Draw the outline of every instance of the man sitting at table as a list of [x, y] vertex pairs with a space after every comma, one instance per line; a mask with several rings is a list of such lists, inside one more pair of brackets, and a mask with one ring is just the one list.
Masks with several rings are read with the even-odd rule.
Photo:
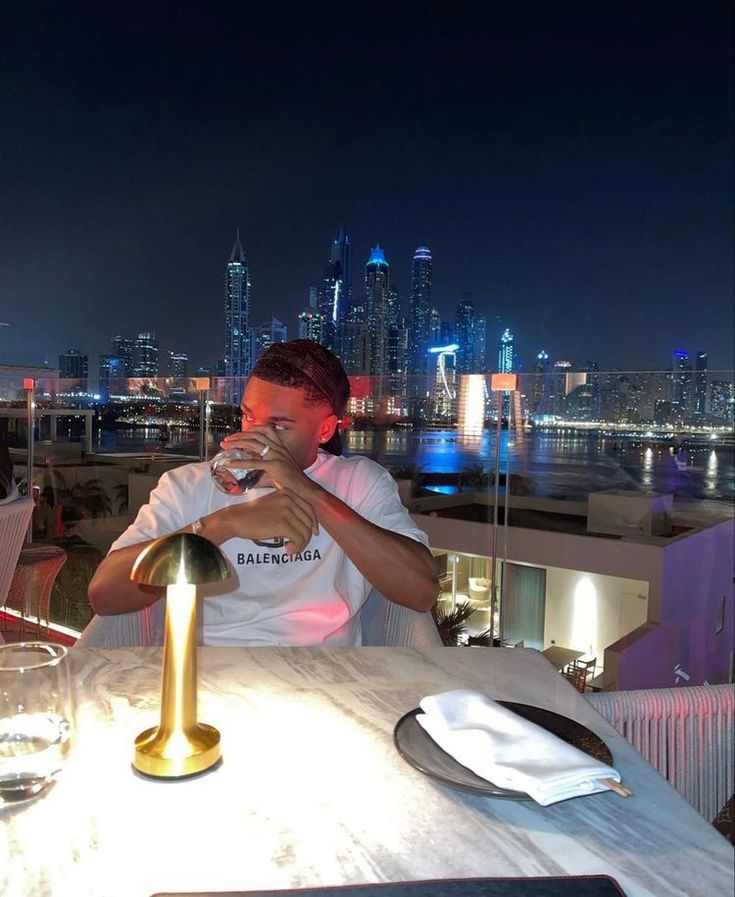
[[147, 542], [173, 532], [196, 532], [220, 546], [234, 572], [224, 586], [199, 587], [203, 599], [203, 642], [210, 645], [311, 644], [352, 645], [360, 643], [359, 612], [373, 586], [390, 601], [418, 611], [428, 611], [438, 595], [437, 575], [425, 534], [414, 524], [399, 498], [395, 481], [385, 469], [364, 456], [343, 457], [339, 427], [349, 394], [349, 381], [338, 358], [313, 340], [297, 340], [270, 346], [257, 361], [242, 398], [242, 431], [224, 437], [222, 448], [242, 447], [250, 457], [241, 467], [263, 469], [261, 481], [245, 495], [229, 496], [215, 488], [207, 462], [187, 464], [163, 474], [133, 523], [113, 545], [89, 584], [89, 600], [98, 615], [129, 613], [148, 606], [162, 598], [164, 589], [139, 585], [129, 580], [133, 563]]

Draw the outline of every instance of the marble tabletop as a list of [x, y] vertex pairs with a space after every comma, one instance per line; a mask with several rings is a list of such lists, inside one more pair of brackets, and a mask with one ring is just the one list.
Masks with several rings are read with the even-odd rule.
[[[270, 889], [453, 877], [607, 874], [616, 878], [629, 897], [708, 897], [732, 893], [733, 848], [679, 796], [540, 654], [529, 649], [435, 648], [419, 650], [404, 648], [199, 648], [199, 719], [222, 731], [222, 765], [199, 777], [180, 781], [155, 781], [136, 775], [131, 766], [134, 736], [158, 720], [161, 649], [72, 650], [78, 696], [78, 738], [58, 784], [34, 804], [0, 812], [0, 893], [6, 897], [144, 897], [159, 891]], [[393, 748], [393, 724], [425, 695], [457, 687], [476, 688], [498, 698], [544, 707], [573, 718], [597, 732], [612, 749], [615, 764], [635, 796], [625, 799], [610, 792], [571, 800], [548, 807], [471, 795], [434, 782], [406, 764]]]

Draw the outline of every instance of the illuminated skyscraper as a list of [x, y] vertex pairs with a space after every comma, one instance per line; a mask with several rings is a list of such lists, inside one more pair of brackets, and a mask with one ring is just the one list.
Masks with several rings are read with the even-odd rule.
[[299, 313], [298, 320], [298, 339], [310, 339], [321, 344], [324, 319], [318, 309], [318, 290], [314, 287], [309, 288], [309, 301], [308, 306]]
[[510, 373], [516, 369], [515, 358], [514, 335], [507, 327], [501, 335], [498, 352], [498, 373]]
[[430, 328], [432, 277], [432, 254], [428, 247], [420, 246], [415, 250], [412, 265], [408, 328], [408, 371], [410, 375], [427, 375], [429, 360], [428, 349], [431, 341]]
[[475, 311], [473, 326], [473, 371], [476, 373], [485, 373], [487, 369], [487, 318], [485, 313]]
[[672, 354], [672, 413], [675, 419], [681, 420], [687, 416], [690, 408], [691, 392], [691, 383], [692, 375], [688, 352], [676, 349]]
[[110, 393], [119, 392], [124, 392], [125, 382], [127, 375], [124, 361], [120, 357], [107, 353], [99, 355], [99, 389], [105, 400], [109, 397]]
[[470, 293], [465, 293], [457, 305], [455, 319], [455, 338], [458, 345], [456, 366], [459, 374], [467, 374], [475, 372], [474, 355], [474, 306]]
[[712, 380], [710, 388], [710, 405], [712, 417], [717, 419], [719, 423], [725, 424], [726, 423], [731, 424], [735, 417], [735, 407], [733, 383], [728, 381], [720, 380]]
[[251, 365], [249, 349], [248, 324], [250, 297], [250, 286], [248, 266], [243, 248], [241, 244], [238, 229], [230, 258], [226, 266], [225, 289], [225, 355], [224, 362], [225, 376], [232, 379], [228, 385], [227, 396], [229, 403], [239, 404], [243, 386], [242, 379], [250, 373]]
[[427, 351], [431, 362], [434, 358], [436, 367], [433, 371], [434, 377], [434, 391], [433, 414], [434, 418], [451, 418], [456, 414], [457, 382], [456, 362], [458, 345], [454, 343], [430, 347]]
[[700, 351], [696, 354], [694, 392], [694, 415], [698, 417], [703, 416], [706, 412], [708, 358], [708, 354]]
[[188, 354], [174, 351], [169, 351], [168, 356], [168, 365], [169, 375], [176, 378], [186, 378], [188, 374]]
[[133, 377], [150, 378], [157, 377], [159, 373], [159, 348], [155, 332], [139, 332], [134, 342], [133, 355]]
[[529, 405], [531, 413], [540, 415], [551, 414], [553, 407], [553, 397], [554, 389], [552, 379], [550, 375], [551, 363], [548, 353], [542, 349], [538, 354], [533, 369], [533, 376], [530, 387], [527, 391]]
[[111, 342], [112, 356], [121, 360], [122, 364], [122, 376], [128, 378], [133, 376], [134, 362], [133, 357], [134, 353], [135, 341], [119, 335], [112, 338]]
[[319, 342], [339, 354], [341, 347], [341, 327], [347, 317], [352, 301], [351, 276], [351, 252], [350, 241], [341, 225], [339, 230], [331, 244], [329, 261], [326, 266], [318, 293], [317, 308], [323, 322]]
[[391, 321], [390, 284], [389, 264], [379, 243], [373, 248], [365, 270], [365, 301], [369, 338], [369, 374], [380, 377], [388, 372], [387, 358], [388, 354], [388, 333]]

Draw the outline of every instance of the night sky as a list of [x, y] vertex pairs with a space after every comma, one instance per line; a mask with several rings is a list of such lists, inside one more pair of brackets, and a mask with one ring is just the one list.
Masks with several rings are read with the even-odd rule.
[[360, 289], [370, 247], [380, 241], [407, 311], [412, 251], [423, 242], [434, 252], [434, 302], [448, 319], [465, 289], [488, 315], [491, 346], [504, 325], [513, 328], [525, 370], [542, 346], [554, 357], [618, 368], [666, 367], [673, 347], [710, 352], [710, 368], [733, 368], [733, 18], [731, 2], [427, 3], [305, 3], [295, 15], [292, 3], [34, 2], [5, 2], [0, 12], [2, 82], [0, 96], [0, 322], [0, 362], [38, 364], [73, 346], [89, 354], [93, 372], [112, 335], [156, 330], [162, 348], [189, 352], [190, 369], [223, 356], [224, 270], [238, 225], [252, 280], [251, 323], [280, 316], [296, 337], [296, 315], [322, 274], [333, 232], [343, 220], [353, 245], [353, 288]]

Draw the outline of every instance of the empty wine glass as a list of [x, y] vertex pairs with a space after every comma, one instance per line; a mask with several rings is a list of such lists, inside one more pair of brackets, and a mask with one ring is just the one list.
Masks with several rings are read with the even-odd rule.
[[0, 645], [0, 808], [38, 796], [55, 781], [69, 752], [74, 725], [73, 703], [67, 649], [61, 645], [39, 642]]
[[262, 469], [245, 469], [233, 466], [233, 462], [252, 459], [250, 454], [241, 448], [230, 448], [219, 452], [210, 463], [210, 471], [214, 482], [218, 489], [230, 495], [239, 495], [243, 494], [256, 485], [264, 472]]

